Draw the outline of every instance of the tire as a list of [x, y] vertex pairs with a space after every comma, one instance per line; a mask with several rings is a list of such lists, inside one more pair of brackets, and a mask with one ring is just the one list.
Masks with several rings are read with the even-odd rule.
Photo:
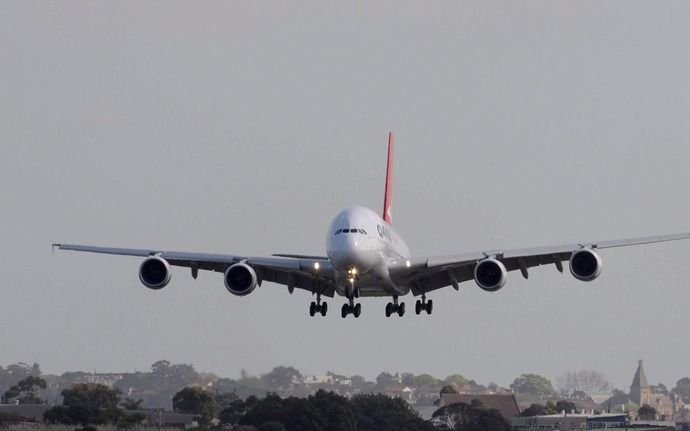
[[432, 300], [428, 300], [427, 302], [426, 309], [427, 314], [429, 315], [432, 313], [433, 307], [433, 302]]
[[392, 304], [390, 303], [389, 302], [386, 306], [385, 311], [386, 317], [390, 317], [392, 313]]
[[398, 314], [401, 318], [405, 313], [405, 303], [400, 303], [398, 307]]
[[320, 311], [321, 315], [325, 317], [327, 313], [328, 307], [326, 302], [323, 302], [321, 305], [321, 309]]
[[348, 315], [350, 311], [349, 308], [349, 304], [343, 304], [341, 311], [341, 315], [343, 319], [344, 318]]
[[315, 302], [311, 302], [310, 306], [309, 311], [310, 316], [313, 317], [315, 315], [316, 311], [316, 306]]
[[416, 315], [419, 315], [421, 312], [421, 305], [422, 305], [420, 301], [418, 300], [417, 299], [415, 306], [415, 311]]
[[354, 306], [353, 313], [354, 317], [357, 318], [360, 316], [361, 312], [361, 304], [359, 303]]

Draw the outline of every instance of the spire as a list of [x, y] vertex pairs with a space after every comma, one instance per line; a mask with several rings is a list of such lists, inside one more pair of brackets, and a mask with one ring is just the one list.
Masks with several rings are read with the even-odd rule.
[[638, 360], [638, 367], [633, 380], [631, 387], [636, 388], [645, 388], [649, 386], [643, 367], [643, 360]]

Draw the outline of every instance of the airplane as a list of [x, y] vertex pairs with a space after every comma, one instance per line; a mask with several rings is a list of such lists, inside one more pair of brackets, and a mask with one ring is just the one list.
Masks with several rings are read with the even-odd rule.
[[139, 280], [149, 289], [160, 290], [171, 281], [171, 266], [190, 267], [192, 278], [197, 279], [199, 269], [223, 273], [225, 288], [235, 296], [247, 296], [264, 282], [271, 282], [286, 286], [291, 295], [296, 287], [317, 296], [308, 309], [310, 316], [326, 316], [329, 307], [322, 297], [333, 298], [336, 294], [347, 299], [341, 309], [341, 317], [345, 318], [351, 314], [357, 319], [361, 313], [361, 304], [356, 299], [367, 297], [390, 297], [384, 311], [387, 317], [396, 314], [401, 317], [405, 314], [405, 304], [398, 299], [410, 293], [416, 298], [415, 314], [432, 313], [433, 301], [427, 298], [427, 294], [441, 288], [452, 286], [457, 291], [461, 282], [472, 280], [484, 291], [496, 292], [506, 285], [508, 272], [519, 270], [526, 280], [529, 275], [529, 268], [544, 265], [554, 265], [559, 272], [564, 273], [563, 262], [567, 261], [572, 275], [580, 281], [593, 281], [601, 274], [603, 262], [597, 250], [603, 249], [685, 239], [690, 238], [690, 233], [609, 241], [589, 242], [510, 250], [486, 250], [446, 256], [413, 257], [403, 239], [392, 227], [391, 209], [394, 135], [389, 133], [383, 212], [381, 217], [371, 209], [359, 206], [344, 209], [335, 216], [327, 231], [326, 256], [316, 256], [292, 254], [274, 254], [269, 257], [182, 252], [146, 249], [115, 248], [68, 244], [52, 244], [55, 249], [132, 256], [144, 258], [139, 268]]

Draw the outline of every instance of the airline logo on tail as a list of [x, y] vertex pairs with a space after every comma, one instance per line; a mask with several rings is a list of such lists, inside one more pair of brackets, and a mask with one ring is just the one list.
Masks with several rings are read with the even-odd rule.
[[392, 224], [391, 209], [392, 178], [393, 165], [392, 160], [393, 145], [394, 139], [392, 130], [389, 134], [388, 148], [387, 165], [386, 173], [385, 192], [384, 197], [383, 220], [389, 224]]

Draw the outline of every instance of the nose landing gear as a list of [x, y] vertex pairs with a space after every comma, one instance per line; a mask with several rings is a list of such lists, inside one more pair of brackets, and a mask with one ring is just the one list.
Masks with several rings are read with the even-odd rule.
[[433, 301], [431, 300], [426, 301], [426, 297], [423, 293], [421, 301], [419, 300], [416, 301], [415, 310], [415, 312], [418, 316], [422, 311], [426, 311], [429, 316], [432, 312], [433, 308]]
[[321, 303], [321, 295], [317, 293], [317, 301], [315, 302], [311, 301], [309, 312], [311, 317], [315, 316], [315, 314], [319, 313], [323, 316], [326, 316], [328, 308], [327, 303], [325, 302]]
[[386, 317], [390, 317], [393, 313], [397, 313], [401, 318], [405, 313], [405, 303], [398, 303], [398, 297], [394, 295], [392, 303], [387, 303], [385, 311]]

